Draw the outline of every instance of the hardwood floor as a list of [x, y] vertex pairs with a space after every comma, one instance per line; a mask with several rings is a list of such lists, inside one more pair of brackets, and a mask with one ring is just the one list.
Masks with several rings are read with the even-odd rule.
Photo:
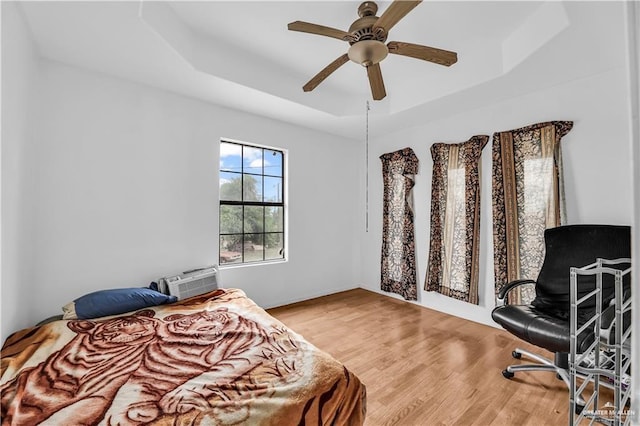
[[501, 372], [508, 364], [523, 362], [511, 358], [511, 350], [517, 346], [548, 357], [553, 355], [524, 342], [504, 331], [462, 319], [362, 289], [357, 289], [269, 310], [270, 313], [321, 349], [329, 353], [357, 375], [367, 387], [367, 419], [365, 424], [369, 426], [390, 425], [568, 425], [569, 394], [566, 386], [551, 373], [539, 372], [520, 372], [511, 380], [504, 379]]

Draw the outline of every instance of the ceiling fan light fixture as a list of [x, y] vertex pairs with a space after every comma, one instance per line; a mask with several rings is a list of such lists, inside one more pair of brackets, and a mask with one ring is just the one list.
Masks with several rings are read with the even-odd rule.
[[385, 58], [388, 54], [388, 48], [384, 43], [377, 40], [361, 40], [350, 47], [348, 51], [348, 56], [350, 60], [366, 67], [377, 64]]

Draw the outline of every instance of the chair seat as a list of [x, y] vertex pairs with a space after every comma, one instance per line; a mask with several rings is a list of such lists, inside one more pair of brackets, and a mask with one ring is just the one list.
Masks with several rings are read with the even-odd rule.
[[[559, 318], [537, 309], [529, 305], [503, 305], [495, 308], [492, 313], [492, 318], [506, 330], [525, 341], [553, 352], [561, 352], [566, 353], [570, 352], [570, 323], [565, 319]], [[583, 332], [577, 339], [577, 354], [585, 351], [593, 341], [594, 337], [592, 333]]]

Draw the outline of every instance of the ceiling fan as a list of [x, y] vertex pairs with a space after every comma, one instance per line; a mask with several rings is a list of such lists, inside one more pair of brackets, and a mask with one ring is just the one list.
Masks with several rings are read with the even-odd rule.
[[385, 45], [389, 31], [407, 14], [423, 0], [394, 0], [380, 17], [376, 16], [378, 5], [372, 1], [366, 1], [358, 6], [358, 14], [360, 18], [355, 20], [351, 25], [348, 32], [337, 29], [316, 24], [299, 21], [288, 23], [288, 30], [303, 32], [325, 36], [347, 41], [351, 46], [346, 54], [339, 57], [323, 69], [302, 87], [305, 92], [313, 90], [333, 72], [350, 60], [366, 67], [372, 94], [374, 100], [380, 100], [387, 96], [379, 64], [389, 53], [416, 58], [442, 65], [449, 66], [457, 62], [457, 53], [428, 46], [396, 41], [391, 41]]

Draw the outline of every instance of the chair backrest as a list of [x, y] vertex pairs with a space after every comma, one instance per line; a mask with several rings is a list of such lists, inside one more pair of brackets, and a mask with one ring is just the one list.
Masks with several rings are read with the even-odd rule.
[[[604, 225], [568, 225], [545, 230], [545, 256], [541, 270], [537, 279], [536, 290], [536, 297], [532, 303], [535, 308], [562, 313], [568, 316], [570, 308], [570, 267], [581, 267], [594, 263], [597, 258], [614, 259], [631, 257], [631, 230], [629, 226]], [[583, 296], [595, 288], [595, 276], [581, 276], [578, 280], [578, 297]], [[612, 275], [603, 276], [603, 302], [606, 303], [614, 297], [614, 283]], [[591, 299], [582, 307], [595, 306], [595, 298]], [[629, 274], [624, 282], [625, 288], [630, 287]], [[629, 263], [616, 266], [621, 269], [627, 268]]]

